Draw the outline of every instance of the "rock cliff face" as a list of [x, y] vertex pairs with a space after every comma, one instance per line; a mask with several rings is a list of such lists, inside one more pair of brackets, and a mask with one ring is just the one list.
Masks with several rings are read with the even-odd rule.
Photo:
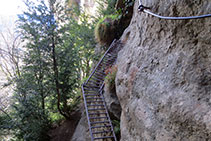
[[[183, 140], [196, 141], [211, 140], [211, 18], [192, 20], [174, 21], [176, 20], [164, 20], [153, 17], [144, 13], [138, 13], [138, 0], [136, 0], [133, 17], [130, 25], [126, 30], [121, 39], [124, 44], [124, 48], [119, 52], [117, 61], [118, 69], [116, 81], [116, 85], [117, 95], [122, 108], [121, 121], [121, 141], [140, 141], [145, 140], [172, 141]], [[184, 16], [206, 14], [211, 12], [211, 2], [208, 0], [201, 1], [191, 0], [142, 0], [143, 4], [152, 8], [153, 12], [166, 16]]]
[[82, 110], [81, 118], [76, 128], [71, 140], [69, 141], [89, 141], [91, 139], [89, 131], [89, 127], [87, 121], [85, 110]]
[[104, 92], [104, 96], [106, 104], [108, 109], [109, 115], [112, 120], [117, 119], [115, 120], [120, 120], [121, 112], [122, 110], [117, 96], [115, 91], [113, 91], [109, 90], [108, 86], [105, 85]]

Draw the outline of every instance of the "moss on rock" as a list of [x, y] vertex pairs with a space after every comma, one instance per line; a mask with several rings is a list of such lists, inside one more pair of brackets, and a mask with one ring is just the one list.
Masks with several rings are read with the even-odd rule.
[[110, 16], [106, 16], [99, 20], [99, 22], [98, 22], [96, 27], [95, 28], [95, 37], [97, 41], [98, 42], [102, 45], [109, 45], [114, 39], [115, 37], [116, 39], [116, 34], [117, 30], [116, 29], [118, 25], [118, 15], [108, 15]]

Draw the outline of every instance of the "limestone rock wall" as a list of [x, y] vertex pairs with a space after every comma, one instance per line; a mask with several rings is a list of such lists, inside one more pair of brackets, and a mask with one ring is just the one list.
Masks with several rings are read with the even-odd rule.
[[105, 84], [104, 90], [104, 94], [103, 94], [105, 99], [106, 105], [108, 109], [109, 115], [112, 121], [113, 120], [120, 120], [121, 112], [122, 110], [115, 90], [110, 90], [108, 86], [106, 85]]
[[86, 115], [84, 107], [83, 108], [81, 107], [82, 108], [82, 112], [81, 117], [76, 128], [72, 137], [70, 141], [87, 141], [91, 140], [90, 131], [89, 133], [89, 128]]
[[[145, 140], [149, 141], [153, 140], [162, 141], [200, 141], [211, 140], [211, 18], [192, 20], [186, 20], [180, 21], [159, 19], [146, 14], [137, 12], [138, 4], [138, 0], [136, 0], [133, 17], [129, 27], [125, 31], [121, 39], [124, 44], [124, 48], [119, 52], [117, 61], [118, 69], [116, 81], [116, 87], [118, 99], [122, 108], [121, 121], [121, 141], [140, 141]], [[143, 4], [152, 8], [153, 12], [166, 16], [182, 16], [197, 15], [211, 13], [211, 0], [142, 0]]]
[[105, 100], [106, 104], [109, 114], [110, 118], [113, 123], [113, 127], [115, 132], [116, 130], [115, 134], [118, 141], [119, 141], [121, 137], [120, 132], [116, 129], [119, 129], [120, 128], [118, 123], [119, 123], [121, 115], [122, 107], [121, 109], [120, 103], [116, 94], [116, 92], [115, 88], [111, 90], [111, 88], [105, 83], [104, 91], [104, 95], [103, 93]]

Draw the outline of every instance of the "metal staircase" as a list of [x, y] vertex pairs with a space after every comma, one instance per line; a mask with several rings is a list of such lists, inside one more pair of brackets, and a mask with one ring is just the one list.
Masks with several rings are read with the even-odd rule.
[[114, 40], [108, 49], [100, 60], [95, 68], [87, 80], [82, 86], [82, 89], [85, 107], [87, 117], [88, 121], [89, 129], [91, 137], [91, 141], [97, 140], [102, 141], [117, 141], [113, 128], [111, 120], [109, 116], [103, 94], [104, 81], [106, 74], [105, 75], [105, 70], [115, 62], [116, 60], [119, 47], [117, 47], [118, 44], [116, 40]]

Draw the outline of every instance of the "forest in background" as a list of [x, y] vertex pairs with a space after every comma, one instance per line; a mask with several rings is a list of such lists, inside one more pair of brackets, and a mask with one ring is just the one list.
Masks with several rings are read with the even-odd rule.
[[[8, 81], [2, 87], [9, 87], [13, 89], [12, 96], [9, 101], [9, 106], [1, 105], [0, 110], [0, 140], [8, 139], [11, 140], [26, 140], [30, 141], [37, 140], [49, 140], [48, 132], [51, 128], [53, 124], [56, 124], [62, 120], [67, 120], [73, 118], [72, 115], [73, 111], [77, 109], [82, 95], [80, 87], [84, 80], [88, 77], [94, 60], [98, 60], [99, 57], [94, 54], [96, 43], [94, 35], [94, 29], [99, 19], [107, 15], [115, 13], [114, 7], [116, 0], [103, 0], [98, 1], [99, 7], [98, 6], [97, 16], [89, 15], [83, 11], [79, 5], [71, 4], [67, 0], [64, 6], [54, 0], [49, 0], [48, 4], [41, 0], [36, 3], [26, 0], [25, 4], [27, 8], [23, 14], [19, 15], [16, 28], [17, 34], [12, 37], [10, 41], [6, 42], [8, 50], [1, 50], [1, 57], [8, 61], [1, 62], [0, 66], [2, 71], [6, 74]], [[6, 66], [9, 63], [10, 67]]]

